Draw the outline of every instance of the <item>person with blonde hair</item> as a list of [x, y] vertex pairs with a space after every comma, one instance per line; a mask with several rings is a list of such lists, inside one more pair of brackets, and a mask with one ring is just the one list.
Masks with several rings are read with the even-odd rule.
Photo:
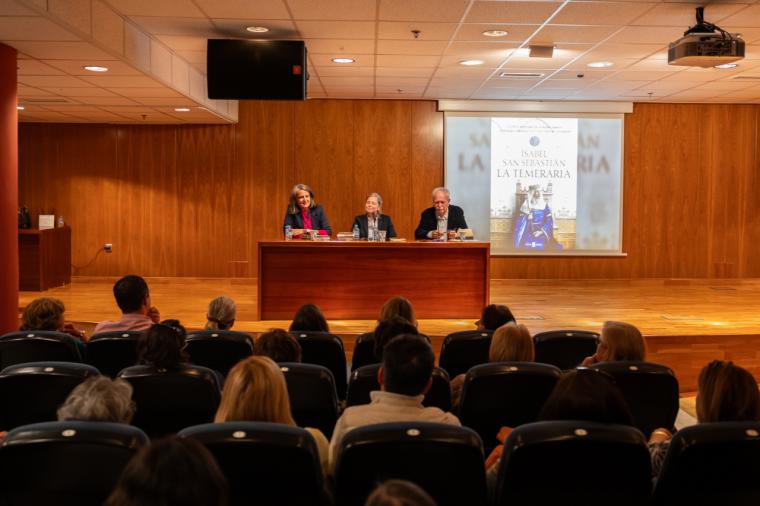
[[[285, 378], [278, 365], [270, 357], [260, 356], [251, 356], [241, 361], [231, 369], [225, 381], [220, 403], [214, 419], [215, 423], [239, 421], [253, 421], [277, 423], [293, 426], [297, 426], [292, 416], [289, 397]], [[314, 437], [323, 471], [327, 470], [329, 442], [319, 429], [305, 428]]]
[[65, 333], [83, 342], [87, 342], [87, 337], [85, 333], [77, 328], [71, 323], [65, 322], [64, 317], [65, 307], [62, 301], [56, 298], [42, 297], [34, 300], [28, 304], [24, 310], [19, 330], [24, 331], [55, 331]]
[[391, 320], [394, 317], [401, 316], [416, 327], [417, 326], [417, 322], [412, 304], [409, 300], [402, 296], [394, 296], [386, 301], [381, 308], [378, 322]]
[[204, 328], [207, 330], [230, 330], [234, 324], [236, 319], [236, 304], [234, 300], [226, 296], [218, 296], [209, 303], [207, 314], [207, 322]]
[[636, 327], [628, 323], [613, 321], [608, 321], [604, 323], [595, 355], [585, 358], [582, 365], [586, 366], [601, 362], [624, 361], [646, 361], [646, 345], [641, 333]]
[[382, 211], [383, 200], [379, 193], [373, 192], [368, 195], [365, 204], [365, 214], [356, 216], [354, 222], [353, 226], [358, 228], [360, 238], [372, 240], [379, 240], [375, 236], [375, 232], [382, 231], [386, 231], [386, 239], [394, 238], [397, 235], [390, 216], [383, 214]]

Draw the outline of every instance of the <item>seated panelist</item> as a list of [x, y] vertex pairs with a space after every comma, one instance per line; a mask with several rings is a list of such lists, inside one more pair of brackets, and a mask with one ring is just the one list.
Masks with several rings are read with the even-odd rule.
[[442, 186], [434, 189], [432, 193], [433, 207], [427, 209], [421, 213], [420, 221], [415, 233], [415, 239], [439, 239], [445, 232], [450, 240], [455, 237], [457, 229], [464, 229], [468, 228], [465, 219], [463, 210], [457, 206], [450, 205], [450, 191]]
[[390, 216], [382, 214], [382, 197], [377, 193], [372, 192], [368, 196], [365, 203], [365, 209], [366, 213], [355, 217], [354, 226], [359, 226], [360, 238], [364, 239], [368, 238], [369, 230], [373, 229], [386, 231], [386, 238], [389, 239], [397, 236]]
[[288, 225], [291, 227], [294, 237], [299, 237], [307, 230], [317, 230], [320, 235], [325, 235], [330, 236], [332, 231], [326, 215], [322, 207], [315, 202], [313, 191], [308, 185], [302, 184], [298, 184], [293, 187], [291, 194], [289, 204], [285, 216], [283, 226], [283, 231]]

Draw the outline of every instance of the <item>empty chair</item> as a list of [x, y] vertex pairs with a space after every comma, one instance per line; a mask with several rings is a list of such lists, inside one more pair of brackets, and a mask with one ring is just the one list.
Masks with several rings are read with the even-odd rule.
[[227, 479], [230, 487], [230, 506], [257, 505], [265, 506], [282, 505], [306, 506], [326, 504], [324, 492], [324, 481], [317, 449], [312, 437], [306, 430], [281, 424], [261, 422], [229, 422], [225, 423], [207, 424], [187, 428], [180, 432], [179, 436], [198, 440], [210, 450]]
[[472, 367], [465, 377], [460, 404], [459, 417], [462, 424], [473, 429], [481, 436], [487, 454], [498, 443], [496, 436], [502, 426], [515, 427], [527, 423], [535, 422], [540, 411], [561, 375], [561, 371], [553, 365], [522, 362], [498, 362]]
[[310, 427], [318, 429], [329, 439], [332, 434], [338, 415], [338, 402], [334, 379], [332, 373], [325, 367], [313, 364], [293, 363], [286, 362], [278, 364], [285, 377], [292, 415], [297, 425], [301, 427]]
[[226, 330], [205, 330], [187, 334], [186, 339], [187, 345], [185, 349], [189, 356], [191, 363], [216, 370], [225, 376], [236, 363], [245, 358], [252, 355], [253, 349], [253, 341], [250, 335], [246, 333]]
[[74, 388], [88, 377], [99, 375], [98, 370], [89, 365], [66, 362], [33, 362], [10, 366], [0, 371], [0, 428], [7, 430], [31, 423], [55, 421], [57, 410]]
[[[379, 364], [364, 366], [352, 371], [346, 395], [346, 407], [370, 403], [370, 391], [380, 390], [378, 379]], [[423, 405], [437, 407], [444, 411], [451, 411], [451, 388], [448, 374], [441, 367], [435, 367], [432, 374], [432, 384], [423, 401]]]
[[625, 399], [633, 416], [636, 427], [648, 436], [657, 428], [673, 429], [679, 406], [679, 390], [678, 381], [671, 369], [662, 365], [644, 362], [602, 362], [589, 367], [603, 371], [614, 377], [616, 385]]
[[341, 339], [337, 336], [328, 332], [296, 331], [292, 331], [292, 333], [298, 341], [302, 349], [302, 362], [321, 365], [329, 369], [333, 374], [339, 399], [345, 398], [347, 382], [347, 368], [344, 348]]
[[512, 432], [506, 442], [500, 465], [493, 504], [514, 506], [544, 504], [623, 505], [645, 505], [650, 498], [651, 482], [651, 464], [645, 438], [641, 432], [631, 426], [574, 421], [551, 421], [523, 425]]
[[366, 498], [379, 482], [389, 479], [404, 479], [417, 484], [430, 494], [439, 506], [484, 505], [486, 500], [485, 473], [483, 463], [483, 453], [480, 439], [472, 430], [452, 425], [417, 422], [372, 425], [358, 428], [346, 433], [339, 446], [335, 468], [336, 502], [339, 506], [355, 506], [364, 505]]
[[452, 333], [446, 336], [442, 345], [439, 361], [439, 365], [448, 372], [449, 376], [453, 378], [460, 374], [465, 374], [472, 366], [488, 363], [492, 332], [487, 330], [469, 330]]
[[140, 429], [133, 426], [103, 422], [80, 422], [66, 421], [34, 424], [19, 427], [10, 432], [0, 450], [0, 503], [9, 506], [33, 505], [80, 506], [100, 506], [109, 495], [117, 482], [122, 471], [137, 449], [149, 442], [146, 436]]
[[137, 340], [142, 332], [136, 331], [114, 331], [112, 332], [104, 332], [93, 335], [87, 345], [87, 362], [97, 368], [103, 374], [113, 378], [123, 369], [137, 364]]
[[217, 372], [204, 367], [188, 364], [181, 364], [176, 370], [159, 369], [149, 365], [141, 365], [130, 367], [120, 372], [118, 377], [128, 381], [133, 387], [133, 399], [136, 404], [136, 413], [132, 423], [143, 430], [151, 437], [158, 437], [177, 432], [185, 427], [213, 421], [220, 399], [220, 380]]
[[53, 331], [19, 331], [6, 334], [0, 337], [0, 370], [11, 365], [29, 362], [49, 361], [82, 362], [83, 358], [73, 337], [65, 333]]
[[536, 362], [554, 365], [563, 370], [571, 369], [577, 366], [587, 357], [595, 353], [600, 335], [596, 332], [576, 330], [557, 330], [538, 333], [533, 337], [535, 349], [535, 358]]
[[374, 332], [368, 332], [357, 336], [354, 346], [351, 364], [351, 371], [367, 365], [375, 364], [379, 362], [374, 353], [374, 346], [375, 342], [374, 337]]
[[755, 505], [760, 503], [760, 422], [718, 422], [701, 424], [684, 428], [673, 435], [654, 493], [654, 505], [708, 504]]

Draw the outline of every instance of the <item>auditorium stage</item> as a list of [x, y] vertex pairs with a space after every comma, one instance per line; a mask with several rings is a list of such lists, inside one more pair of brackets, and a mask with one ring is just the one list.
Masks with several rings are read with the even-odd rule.
[[[676, 371], [682, 392], [695, 391], [698, 371], [711, 359], [726, 359], [748, 368], [760, 380], [760, 279], [741, 280], [665, 279], [625, 280], [511, 280], [493, 279], [490, 285], [490, 302], [508, 305], [520, 323], [526, 324], [532, 333], [561, 328], [600, 330], [603, 321], [613, 319], [629, 322], [639, 327], [647, 340], [650, 361], [668, 365]], [[257, 321], [257, 279], [148, 278], [153, 304], [160, 309], [162, 318], [178, 318], [189, 328], [201, 328], [205, 322], [205, 312], [209, 300], [224, 293], [237, 301], [238, 319], [234, 329], [256, 333], [275, 327], [287, 328], [289, 321]], [[119, 318], [119, 312], [110, 290], [116, 278], [74, 277], [72, 284], [42, 292], [20, 292], [19, 311], [30, 301], [39, 296], [57, 297], [65, 303], [67, 321], [79, 322], [89, 331], [98, 320]], [[449, 319], [419, 320], [420, 331], [431, 336], [437, 353], [443, 338], [449, 332], [474, 328], [474, 321]], [[375, 322], [371, 320], [329, 320], [331, 330], [344, 338], [347, 353], [351, 353], [354, 336], [374, 329]]]

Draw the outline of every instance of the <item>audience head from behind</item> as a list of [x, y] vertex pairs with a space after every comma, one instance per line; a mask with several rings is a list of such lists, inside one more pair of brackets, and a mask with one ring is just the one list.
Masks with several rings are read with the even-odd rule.
[[289, 331], [298, 331], [329, 332], [329, 327], [324, 315], [318, 306], [311, 304], [305, 304], [298, 309], [289, 328]]
[[104, 505], [109, 506], [227, 506], [229, 491], [227, 482], [211, 453], [202, 444], [191, 438], [171, 437], [157, 440], [139, 450], [126, 466], [117, 485]]
[[143, 332], [138, 339], [137, 347], [138, 363], [151, 365], [159, 369], [175, 369], [182, 363], [187, 361], [188, 357], [185, 351], [186, 341], [186, 333], [185, 329], [178, 320], [165, 320], [160, 323], [152, 325], [149, 329]]
[[374, 332], [374, 353], [377, 360], [382, 361], [384, 347], [389, 341], [399, 335], [406, 334], [418, 335], [417, 327], [404, 317], [400, 316], [393, 316], [388, 319], [380, 321]]
[[731, 362], [715, 360], [706, 365], [700, 373], [698, 381], [698, 390], [696, 402], [697, 419], [701, 423], [739, 421], [760, 421], [760, 394], [757, 383], [752, 375], [745, 369], [735, 365]]
[[401, 296], [395, 296], [385, 302], [381, 308], [379, 319], [379, 322], [392, 319], [394, 317], [402, 317], [416, 327], [417, 326], [417, 322], [412, 304], [409, 300]]
[[383, 391], [409, 396], [416, 396], [425, 394], [431, 387], [435, 356], [429, 343], [423, 336], [413, 334], [402, 334], [390, 340], [384, 347], [382, 363], [378, 373], [378, 379]]
[[582, 365], [590, 365], [599, 362], [626, 361], [642, 361], [646, 360], [646, 345], [642, 335], [638, 328], [628, 323], [613, 321], [608, 321], [604, 323], [600, 336], [599, 342], [595, 354], [585, 359]]
[[35, 299], [27, 305], [22, 315], [20, 330], [25, 331], [58, 331], [64, 326], [64, 316], [65, 308], [63, 302], [55, 298], [44, 297]]
[[283, 329], [273, 329], [260, 335], [254, 344], [253, 354], [270, 357], [274, 362], [301, 362], [302, 356], [302, 350], [300, 345], [293, 335]]
[[205, 329], [210, 330], [230, 330], [234, 324], [236, 319], [236, 304], [234, 300], [226, 296], [219, 296], [212, 300], [209, 304], [207, 312]]
[[529, 331], [526, 326], [510, 322], [496, 329], [492, 337], [489, 352], [489, 362], [502, 362], [506, 361], [527, 362], [533, 362], [535, 359], [535, 354], [533, 341]]
[[393, 479], [384, 482], [377, 486], [367, 499], [364, 506], [436, 506], [435, 502], [426, 491], [417, 485], [405, 480]]
[[478, 330], [485, 331], [493, 331], [510, 322], [514, 322], [516, 321], [512, 313], [507, 306], [504, 305], [490, 304], [483, 309], [480, 319], [476, 323]]
[[57, 417], [59, 421], [98, 421], [129, 424], [134, 416], [135, 405], [132, 399], [132, 386], [127, 382], [121, 379], [113, 380], [106, 376], [93, 376], [88, 378], [73, 389], [64, 402], [57, 410]]
[[148, 285], [142, 277], [135, 275], [126, 275], [117, 281], [113, 287], [113, 291], [116, 302], [123, 314], [135, 313], [148, 314], [151, 307], [151, 300]]

